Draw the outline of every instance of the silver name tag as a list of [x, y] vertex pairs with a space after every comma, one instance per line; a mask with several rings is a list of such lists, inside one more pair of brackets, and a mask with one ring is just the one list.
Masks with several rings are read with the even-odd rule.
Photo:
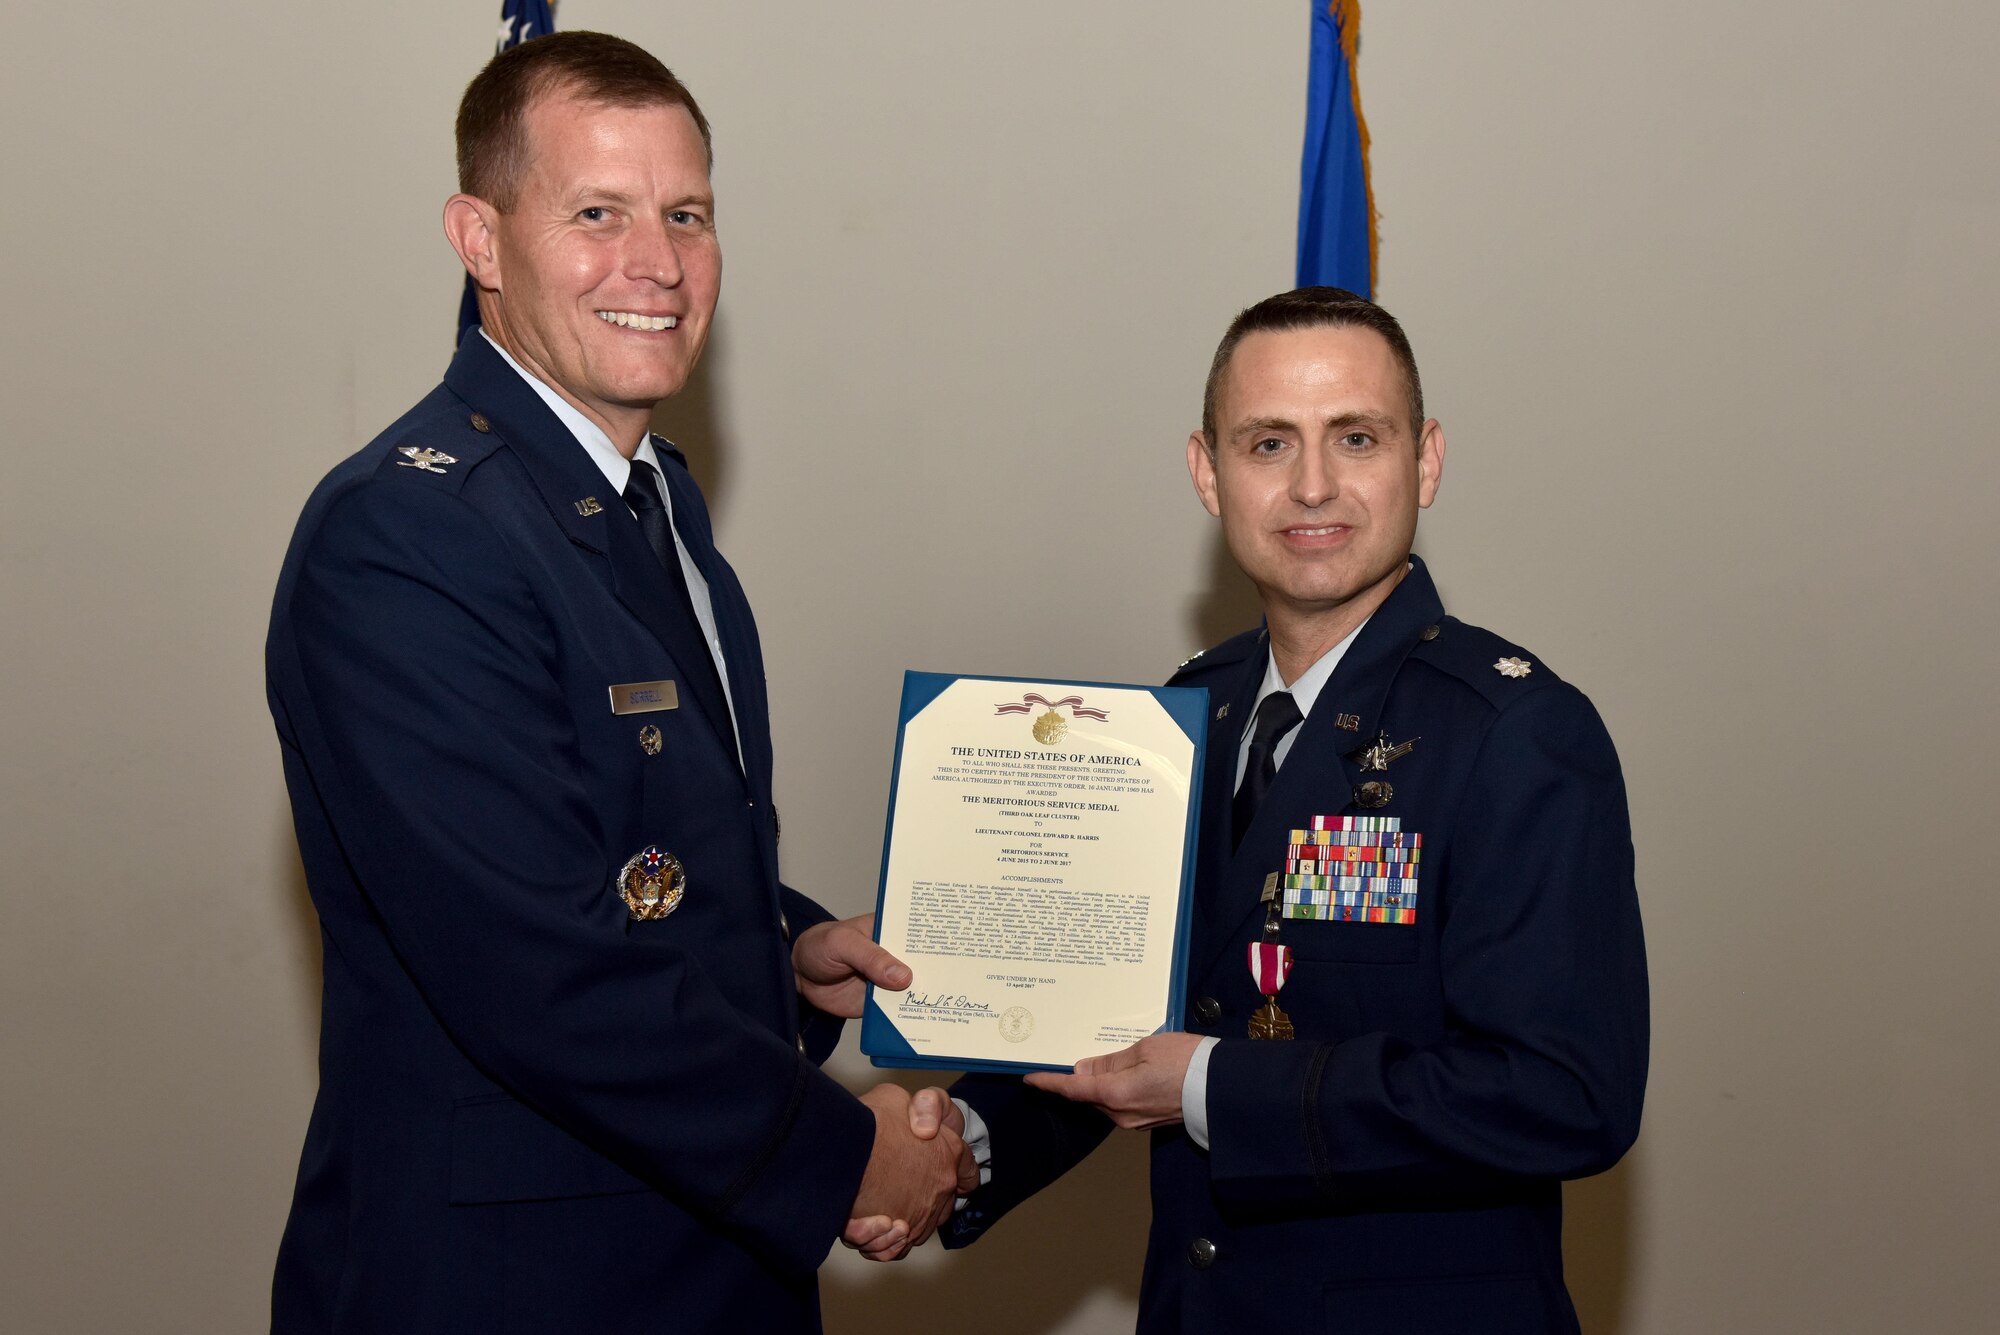
[[616, 716], [678, 709], [678, 689], [675, 680], [657, 681], [614, 685], [609, 688], [611, 712]]

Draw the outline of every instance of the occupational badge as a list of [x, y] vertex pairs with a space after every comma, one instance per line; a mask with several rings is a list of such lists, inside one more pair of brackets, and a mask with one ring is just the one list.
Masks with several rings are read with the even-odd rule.
[[630, 918], [636, 921], [650, 921], [664, 918], [675, 910], [683, 898], [686, 879], [684, 868], [677, 857], [655, 846], [649, 846], [628, 860], [618, 874], [615, 884], [621, 898], [627, 906]]
[[397, 452], [407, 456], [407, 461], [397, 460], [398, 466], [409, 467], [440, 474], [447, 472], [443, 465], [455, 464], [459, 461], [454, 457], [429, 447], [400, 447]]
[[1361, 807], [1369, 809], [1378, 809], [1387, 805], [1394, 795], [1394, 786], [1385, 781], [1371, 780], [1356, 786], [1353, 793], [1354, 802]]
[[1368, 745], [1348, 754], [1349, 758], [1355, 761], [1362, 773], [1377, 772], [1386, 772], [1392, 761], [1410, 753], [1419, 737], [1392, 746], [1388, 741], [1386, 732], [1378, 732], [1376, 739]]
[[1289, 947], [1274, 941], [1253, 941], [1248, 946], [1250, 972], [1265, 1002], [1250, 1018], [1247, 1035], [1254, 1040], [1289, 1040], [1294, 1038], [1294, 1028], [1290, 1019], [1276, 1003], [1276, 995], [1287, 979], [1293, 963], [1292, 951]]
[[1281, 898], [1271, 915], [1275, 918], [1407, 925], [1416, 923], [1423, 834], [1403, 830], [1400, 816], [1314, 816], [1309, 829], [1292, 829], [1285, 872], [1278, 879]]

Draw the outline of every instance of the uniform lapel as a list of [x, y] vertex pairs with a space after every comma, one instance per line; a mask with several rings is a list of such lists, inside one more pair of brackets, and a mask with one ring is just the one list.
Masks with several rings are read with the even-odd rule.
[[751, 792], [769, 797], [771, 762], [768, 730], [758, 722], [768, 718], [760, 647], [748, 603], [734, 572], [715, 547], [708, 510], [685, 464], [685, 458], [672, 444], [656, 436], [654, 441], [673, 500], [675, 528], [708, 587], [712, 612], [727, 668], [729, 693], [736, 705], [734, 724]]
[[1234, 855], [1231, 845], [1232, 807], [1238, 754], [1268, 662], [1268, 640], [1260, 634], [1254, 651], [1240, 666], [1213, 714], [1207, 744], [1208, 752], [1201, 807], [1201, 832], [1198, 847], [1202, 864], [1198, 869], [1197, 885], [1213, 888], [1202, 899], [1201, 910], [1211, 930], [1220, 930], [1224, 898], [1218, 891], [1226, 885]]
[[[729, 717], [713, 672], [696, 670], [711, 657], [700, 628], [668, 592], [663, 571], [631, 512], [568, 429], [483, 336], [474, 331], [464, 337], [444, 381], [523, 463], [551, 516], [573, 543], [599, 555], [612, 593], [652, 634], [675, 665], [678, 682], [718, 741], [727, 746]], [[682, 509], [676, 494], [676, 524]]]

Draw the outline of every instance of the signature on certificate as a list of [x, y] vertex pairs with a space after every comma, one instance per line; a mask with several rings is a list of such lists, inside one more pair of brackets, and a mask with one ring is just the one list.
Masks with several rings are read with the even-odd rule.
[[910, 992], [900, 1002], [900, 1009], [935, 1010], [981, 1013], [992, 1013], [992, 1008], [989, 1003], [974, 1000], [963, 994], [936, 994], [920, 992]]

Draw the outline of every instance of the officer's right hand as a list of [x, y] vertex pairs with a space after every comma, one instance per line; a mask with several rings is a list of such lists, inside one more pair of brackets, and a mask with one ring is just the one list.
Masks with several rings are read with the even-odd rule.
[[[925, 1241], [950, 1214], [966, 1178], [964, 1166], [971, 1161], [961, 1136], [964, 1121], [947, 1098], [940, 1110], [934, 1101], [942, 1098], [942, 1091], [927, 1090], [919, 1102], [931, 1105], [913, 1110], [911, 1095], [899, 1086], [882, 1083], [861, 1097], [877, 1119], [874, 1147], [853, 1206], [844, 1240], [862, 1249], [873, 1259], [892, 1260]], [[916, 1127], [937, 1127], [929, 1137], [922, 1136]], [[977, 1185], [977, 1169], [970, 1169], [971, 1184]]]

